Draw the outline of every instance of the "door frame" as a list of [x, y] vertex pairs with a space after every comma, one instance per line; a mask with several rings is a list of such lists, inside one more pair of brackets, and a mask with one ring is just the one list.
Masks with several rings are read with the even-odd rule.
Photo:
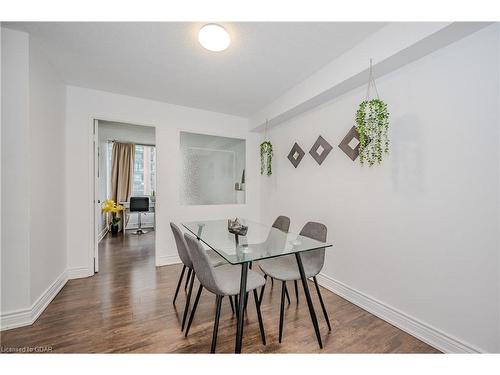
[[99, 150], [99, 138], [98, 134], [99, 124], [99, 119], [93, 119], [93, 188], [93, 236], [94, 258], [93, 262], [94, 270], [94, 274], [99, 272], [99, 238], [100, 234], [98, 230], [97, 211], [97, 206], [101, 203], [98, 198], [99, 190], [99, 186], [98, 181], [100, 173], [99, 168], [99, 156], [102, 151], [103, 150]]
[[[90, 198], [88, 207], [91, 214], [90, 226], [91, 244], [89, 251], [89, 271], [91, 276], [98, 272], [99, 268], [99, 234], [97, 230], [96, 210], [97, 198], [99, 190], [97, 175], [98, 165], [98, 151], [99, 143], [98, 134], [99, 122], [102, 121], [114, 122], [138, 126], [151, 127], [155, 129], [155, 145], [156, 151], [158, 151], [157, 136], [157, 126], [152, 124], [118, 119], [100, 115], [91, 115], [89, 119], [89, 160], [90, 166], [89, 171], [91, 184], [90, 189]], [[158, 197], [158, 179], [157, 177], [155, 191], [156, 196], [155, 207], [155, 223], [156, 221], [156, 216], [159, 212]], [[155, 265], [158, 266], [157, 241], [155, 237]], [[156, 157], [156, 169], [158, 172], [159, 161]], [[154, 229], [156, 231], [156, 225]]]

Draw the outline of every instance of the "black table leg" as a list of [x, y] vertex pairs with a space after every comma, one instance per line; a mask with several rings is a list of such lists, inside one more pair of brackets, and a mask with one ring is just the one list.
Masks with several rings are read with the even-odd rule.
[[239, 354], [241, 352], [243, 333], [243, 327], [245, 310], [246, 290], [247, 279], [248, 269], [248, 262], [241, 264], [241, 269], [240, 292], [238, 302], [239, 306], [238, 311], [238, 316], [236, 338], [235, 353]]
[[319, 346], [322, 350], [323, 347], [319, 329], [317, 318], [309, 291], [307, 279], [304, 270], [301, 258], [299, 253], [295, 253], [296, 258], [301, 278], [304, 290], [309, 311], [314, 328]]

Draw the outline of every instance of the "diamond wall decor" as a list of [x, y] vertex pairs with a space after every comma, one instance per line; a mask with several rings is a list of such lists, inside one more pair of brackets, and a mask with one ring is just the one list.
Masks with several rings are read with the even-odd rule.
[[355, 127], [353, 126], [344, 138], [339, 145], [339, 147], [353, 162], [359, 155], [359, 135]]
[[289, 154], [288, 153], [288, 158], [294, 167], [297, 168], [297, 167], [301, 161], [305, 154], [305, 153], [296, 142], [294, 144]]
[[318, 164], [321, 165], [322, 163], [326, 158], [332, 149], [333, 147], [321, 136], [319, 136], [315, 143], [309, 152], [311, 156], [315, 159]]

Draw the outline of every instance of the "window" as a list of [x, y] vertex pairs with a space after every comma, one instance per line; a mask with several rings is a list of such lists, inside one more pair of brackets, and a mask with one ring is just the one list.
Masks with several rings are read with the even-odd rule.
[[134, 174], [133, 179], [133, 196], [150, 196], [154, 194], [156, 183], [156, 155], [154, 146], [136, 145], [135, 146]]

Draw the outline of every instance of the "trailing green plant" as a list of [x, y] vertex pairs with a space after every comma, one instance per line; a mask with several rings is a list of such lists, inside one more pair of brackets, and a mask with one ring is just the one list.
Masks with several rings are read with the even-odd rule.
[[[356, 127], [359, 137], [359, 158], [361, 166], [366, 162], [371, 166], [382, 163], [383, 154], [388, 154], [389, 150], [388, 127], [389, 129], [389, 114], [387, 108], [387, 104], [380, 100], [373, 73], [372, 59], [370, 59], [369, 74], [367, 89], [366, 98], [360, 105], [356, 113]], [[376, 95], [376, 99], [370, 99], [370, 91], [372, 84]]]
[[359, 159], [362, 166], [366, 162], [370, 166], [381, 163], [384, 154], [388, 154], [389, 150], [388, 127], [389, 129], [389, 114], [387, 108], [387, 104], [378, 99], [366, 100], [361, 103], [356, 113], [356, 127], [359, 137]]
[[270, 176], [272, 175], [272, 163], [273, 151], [273, 147], [270, 141], [265, 141], [260, 144], [261, 171], [261, 175], [267, 174], [265, 175]]

